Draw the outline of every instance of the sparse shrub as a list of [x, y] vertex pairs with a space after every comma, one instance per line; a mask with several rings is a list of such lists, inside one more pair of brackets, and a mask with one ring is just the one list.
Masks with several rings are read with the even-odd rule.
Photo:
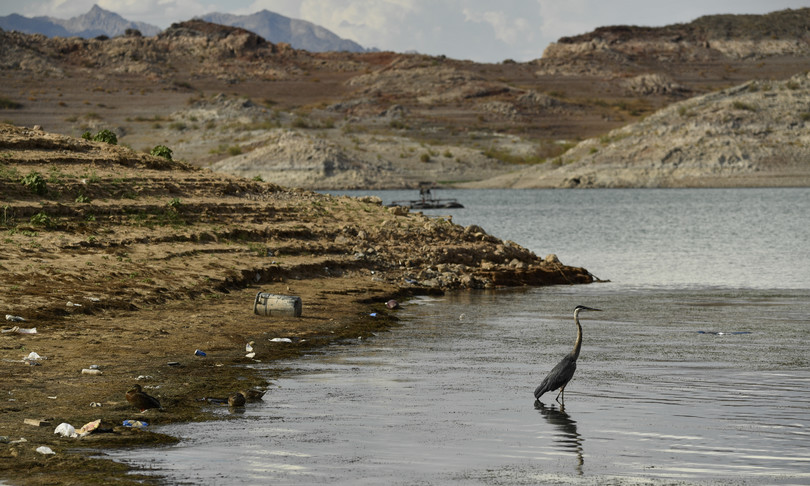
[[45, 178], [42, 175], [35, 171], [32, 171], [21, 179], [21, 183], [35, 194], [41, 196], [47, 193], [47, 186]]
[[107, 143], [112, 145], [116, 145], [118, 143], [117, 136], [115, 133], [107, 129], [101, 129], [93, 138], [93, 140], [96, 141]]
[[298, 128], [305, 129], [310, 128], [310, 126], [309, 122], [305, 119], [301, 117], [297, 117], [290, 125], [294, 128]]
[[22, 104], [9, 99], [4, 97], [0, 97], [0, 109], [20, 109], [24, 106]]
[[80, 203], [88, 203], [91, 201], [90, 198], [83, 194], [80, 194], [76, 197], [75, 202]]
[[257, 175], [253, 177], [252, 180], [258, 182], [264, 182], [264, 180], [261, 175]]
[[737, 110], [753, 111], [757, 111], [757, 108], [753, 105], [740, 101], [734, 101], [732, 105], [733, 108]]
[[180, 199], [175, 197], [168, 202], [167, 205], [169, 208], [176, 211], [177, 210], [182, 206], [181, 200]]
[[229, 155], [234, 156], [241, 155], [242, 151], [241, 147], [237, 146], [229, 146], [227, 150]]
[[30, 223], [37, 226], [43, 226], [48, 227], [52, 226], [52, 220], [45, 212], [40, 212], [30, 217]]
[[157, 145], [150, 151], [151, 155], [155, 156], [162, 157], [168, 160], [172, 160], [173, 153], [171, 149], [164, 145]]
[[426, 163], [430, 162], [431, 160], [430, 154], [426, 152], [426, 153], [421, 154], [420, 159], [421, 162]]
[[81, 138], [88, 140], [103, 142], [113, 145], [117, 145], [118, 140], [115, 133], [107, 129], [102, 129], [94, 135], [88, 130], [82, 133]]

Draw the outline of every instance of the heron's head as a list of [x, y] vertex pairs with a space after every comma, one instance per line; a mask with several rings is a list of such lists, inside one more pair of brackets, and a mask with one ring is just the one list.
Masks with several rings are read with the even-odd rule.
[[575, 309], [575, 313], [577, 313], [581, 311], [601, 311], [601, 309], [598, 309], [585, 306], [581, 305], [577, 305]]

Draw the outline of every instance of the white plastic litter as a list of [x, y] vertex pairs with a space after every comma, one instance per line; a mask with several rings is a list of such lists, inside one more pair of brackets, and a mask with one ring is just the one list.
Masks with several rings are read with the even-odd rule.
[[46, 357], [42, 356], [37, 353], [33, 351], [29, 353], [29, 355], [23, 358], [26, 361], [37, 361], [47, 359]]
[[8, 333], [29, 334], [37, 334], [37, 328], [21, 328], [17, 326], [8, 329], [4, 329], [0, 331], [0, 333]]
[[269, 340], [272, 342], [277, 342], [292, 343], [292, 340], [289, 338], [273, 338]]
[[53, 450], [46, 446], [41, 446], [36, 449], [38, 453], [46, 455], [55, 454]]
[[58, 426], [57, 426], [54, 432], [55, 434], [59, 434], [64, 437], [70, 437], [74, 438], [78, 436], [77, 435], [75, 429], [71, 424], [67, 423], [62, 423]]
[[11, 315], [6, 313], [5, 317], [7, 321], [17, 322], [21, 322], [25, 321], [24, 317]]

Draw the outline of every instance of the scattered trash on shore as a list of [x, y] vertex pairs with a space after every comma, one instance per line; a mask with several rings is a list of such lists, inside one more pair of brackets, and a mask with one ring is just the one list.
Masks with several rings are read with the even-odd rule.
[[302, 313], [302, 301], [300, 297], [294, 296], [279, 295], [262, 292], [258, 292], [254, 300], [254, 304], [253, 308], [256, 315], [277, 317], [277, 316], [296, 317], [300, 317]]
[[83, 437], [90, 434], [99, 429], [101, 422], [101, 418], [86, 424], [77, 431], [70, 423], [62, 423], [56, 427], [54, 433], [66, 437], [72, 438]]
[[15, 325], [14, 327], [7, 329], [0, 330], [0, 333], [7, 333], [28, 334], [37, 334], [37, 328], [21, 328]]
[[77, 432], [78, 436], [81, 437], [88, 435], [97, 431], [100, 431], [101, 419], [97, 419], [97, 420], [89, 422], [82, 426]]
[[86, 375], [101, 375], [104, 373], [99, 369], [90, 369], [86, 368], [81, 370], [81, 374]]
[[702, 334], [721, 335], [741, 335], [752, 334], [752, 332], [748, 331], [723, 332], [721, 330], [720, 332], [714, 331], [697, 331], [698, 334]]
[[32, 351], [27, 356], [23, 357], [22, 362], [32, 366], [36, 366], [42, 364], [39, 362], [48, 358], [43, 356], [42, 356], [37, 353]]
[[36, 449], [36, 453], [37, 452], [44, 455], [51, 455], [56, 453], [50, 448], [46, 446], [41, 446]]
[[5, 317], [7, 321], [16, 322], [23, 322], [27, 320], [20, 316], [9, 315], [11, 314], [6, 314]]
[[146, 422], [135, 420], [128, 419], [123, 421], [122, 425], [126, 427], [137, 428], [144, 428], [150, 425]]
[[292, 340], [289, 338], [273, 338], [269, 340], [272, 342], [291, 343], [292, 343]]
[[69, 437], [74, 438], [78, 436], [75, 429], [71, 424], [67, 423], [62, 423], [57, 426], [54, 432], [56, 434], [58, 434], [64, 437]]
[[195, 356], [204, 357], [208, 356], [207, 355], [205, 352], [199, 349], [196, 349], [194, 353]]
[[245, 349], [246, 353], [245, 357], [250, 358], [254, 358], [256, 354], [253, 347], [254, 341], [250, 341], [250, 342], [246, 344]]
[[40, 419], [33, 419], [28, 418], [24, 419], [24, 424], [31, 425], [37, 427], [50, 426], [51, 424], [50, 420]]
[[394, 301], [393, 299], [386, 302], [386, 307], [389, 309], [398, 309], [400, 308], [400, 304], [395, 300]]

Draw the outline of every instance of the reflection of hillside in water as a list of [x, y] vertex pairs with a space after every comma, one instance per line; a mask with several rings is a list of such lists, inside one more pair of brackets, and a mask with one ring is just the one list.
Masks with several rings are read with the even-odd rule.
[[570, 417], [563, 406], [558, 409], [556, 406], [547, 406], [539, 401], [535, 401], [535, 407], [540, 413], [550, 424], [555, 426], [559, 431], [555, 436], [554, 441], [558, 446], [560, 451], [568, 453], [573, 452], [577, 458], [577, 464], [576, 471], [579, 476], [583, 474], [584, 459], [582, 443], [583, 439], [577, 430], [577, 422]]

